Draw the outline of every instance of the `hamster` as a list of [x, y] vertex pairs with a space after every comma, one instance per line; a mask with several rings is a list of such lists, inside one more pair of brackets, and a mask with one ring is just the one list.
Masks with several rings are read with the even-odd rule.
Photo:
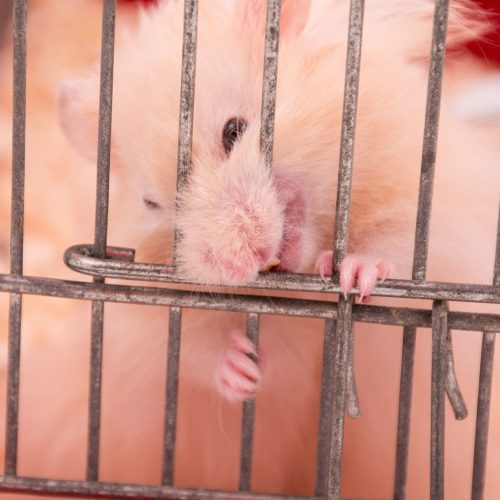
[[[284, 1], [281, 27], [273, 168], [269, 175], [258, 147], [265, 5], [263, 1], [200, 2], [192, 167], [186, 188], [180, 193], [179, 225], [182, 235], [178, 250], [180, 273], [208, 285], [247, 283], [254, 279], [261, 268], [278, 258], [283, 269], [295, 272], [328, 272], [334, 214], [349, 3], [334, 0]], [[175, 485], [233, 490], [237, 485], [240, 409], [233, 402], [257, 395], [253, 490], [278, 493], [313, 494], [321, 372], [323, 321], [262, 316], [261, 353], [245, 339], [243, 315], [188, 310], [184, 312]], [[393, 276], [410, 279], [426, 93], [426, 58], [429, 51], [433, 3], [426, 0], [374, 0], [366, 6], [348, 255], [342, 269], [342, 284], [348, 292], [357, 280], [365, 297], [393, 267]], [[170, 262], [175, 216], [175, 197], [183, 2], [166, 1], [143, 17], [137, 29], [116, 51], [112, 143], [112, 197], [118, 212], [112, 216], [110, 243], [137, 247], [139, 261]], [[116, 481], [158, 481], [160, 471], [164, 360], [157, 352], [164, 352], [167, 313], [156, 308], [110, 305], [107, 325], [101, 478]], [[500, 182], [499, 155], [481, 136], [457, 123], [443, 101], [432, 219], [428, 280], [491, 283]], [[346, 424], [342, 495], [385, 498], [391, 495], [395, 443], [401, 336], [394, 327], [360, 324], [356, 326], [355, 361], [363, 418]], [[59, 94], [59, 119], [71, 144], [91, 161], [96, 158], [98, 74], [95, 70], [82, 79], [64, 81]], [[430, 351], [426, 336], [417, 349], [408, 499], [426, 498], [428, 490], [428, 433], [420, 424], [429, 422]], [[456, 339], [457, 368], [469, 406], [474, 408], [478, 355], [478, 337], [468, 333]], [[460, 453], [447, 454], [446, 492], [450, 499], [467, 498], [470, 487], [471, 458]], [[482, 29], [468, 2], [459, 2], [450, 13], [450, 45]], [[73, 419], [51, 455], [72, 478], [80, 470], [69, 465], [80, 421]], [[447, 446], [470, 449], [473, 433], [472, 419], [459, 425], [447, 419]], [[500, 462], [500, 437], [493, 432], [487, 481], [490, 494], [498, 488], [491, 464]], [[26, 453], [26, 470], [41, 470], [29, 461], [42, 441], [33, 438]], [[129, 364], [142, 374], [142, 381], [127, 385]], [[69, 402], [61, 395], [61, 407], [85, 407], [85, 399]], [[83, 365], [88, 359], [75, 361], [76, 348], [66, 362]], [[375, 304], [390, 304], [390, 299], [372, 298]], [[67, 384], [62, 380], [55, 391], [62, 395]], [[82, 333], [73, 343], [81, 345], [87, 340]], [[492, 419], [500, 417], [494, 405]]]

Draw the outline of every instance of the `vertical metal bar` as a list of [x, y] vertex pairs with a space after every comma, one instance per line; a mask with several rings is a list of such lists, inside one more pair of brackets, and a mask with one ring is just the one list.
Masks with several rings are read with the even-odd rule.
[[352, 312], [353, 296], [351, 295], [348, 299], [340, 298], [338, 306], [338, 311], [337, 328], [335, 338], [334, 371], [333, 390], [333, 413], [330, 440], [329, 463], [329, 472], [327, 492], [327, 496], [328, 500], [340, 500], [341, 476], [344, 424], [346, 398], [347, 372], [350, 337], [352, 330]]
[[327, 489], [329, 470], [329, 459], [333, 409], [333, 393], [332, 389], [334, 382], [334, 366], [336, 321], [328, 318], [325, 322], [323, 352], [322, 377], [320, 408], [320, 418], [318, 438], [316, 478], [316, 487], [315, 494], [318, 496], [324, 496]]
[[[103, 259], [106, 255], [108, 213], [110, 156], [113, 78], [114, 44], [116, 0], [104, 0], [103, 7], [101, 50], [100, 85], [99, 118], [97, 175], [94, 256]], [[88, 436], [87, 457], [87, 480], [98, 480], [100, 437], [101, 382], [102, 376], [102, 351], [104, 308], [104, 302], [94, 301], [92, 305], [91, 350]], [[104, 282], [103, 278], [96, 277], [93, 282], [100, 283]]]
[[416, 330], [414, 327], [405, 326], [403, 332], [402, 362], [400, 383], [399, 402], [396, 460], [395, 469], [394, 493], [393, 500], [403, 500], [406, 495], [407, 469], [409, 439], [410, 417], [413, 382], [414, 350], [415, 350]]
[[[438, 128], [443, 70], [445, 51], [449, 0], [436, 0], [434, 16], [432, 45], [429, 72], [422, 158], [414, 251], [412, 280], [424, 280], [426, 275], [427, 259], [433, 183], [437, 146]], [[413, 381], [413, 364], [416, 328], [405, 328], [403, 336], [403, 350], [401, 372], [395, 475], [394, 486], [394, 499], [403, 500], [406, 496], [406, 486], [411, 407], [411, 389]]]
[[[180, 101], [178, 154], [177, 169], [177, 193], [179, 193], [186, 182], [191, 164], [195, 89], [196, 63], [197, 34], [198, 12], [198, 0], [185, 0], [184, 11], [183, 44]], [[176, 264], [176, 249], [178, 245], [180, 237], [180, 232], [176, 226], [174, 238], [174, 267]], [[176, 210], [179, 211], [179, 196], [176, 197]]]
[[265, 163], [267, 171], [271, 173], [272, 165], [275, 116], [278, 60], [280, 19], [281, 11], [281, 0], [268, 0], [267, 5], [264, 63], [263, 87], [262, 96], [260, 143], [260, 148], [265, 157]]
[[[25, 128], [26, 106], [26, 34], [27, 0], [15, 0], [13, 16], [13, 46], [14, 50], [13, 77], [13, 128], [12, 145], [13, 149], [12, 164], [11, 234], [10, 249], [10, 274], [21, 275], [23, 271], [24, 202], [25, 166]], [[5, 454], [5, 474], [10, 475], [16, 475], [17, 469], [18, 423], [19, 398], [20, 341], [21, 329], [22, 305], [22, 295], [15, 293], [10, 295], [9, 312], [9, 349], [8, 356], [7, 397], [6, 445]]]
[[[473, 472], [471, 500], [483, 500], [484, 494], [488, 436], [492, 378], [494, 361], [495, 343], [496, 334], [489, 332], [483, 332], [478, 395], [476, 418]], [[494, 268], [494, 277], [493, 281], [494, 285], [500, 285], [500, 205], [499, 212], [497, 230], [496, 252]]]
[[445, 57], [448, 11], [449, 0], [436, 0], [434, 18], [432, 45], [428, 84], [425, 123], [418, 206], [417, 213], [413, 273], [413, 280], [424, 280], [426, 275], [429, 233], [429, 228], [431, 212], [433, 185], [437, 145], [443, 70], [443, 66]]
[[[252, 462], [253, 448], [254, 423], [255, 407], [255, 399], [252, 399], [243, 401], [242, 424], [242, 441], [240, 459], [240, 472], [239, 491], [250, 491], [251, 485]], [[259, 315], [255, 313], [249, 313], [247, 320], [247, 335], [257, 348], [258, 347], [259, 335]]]
[[[333, 248], [333, 267], [336, 271], [332, 279], [339, 279], [338, 268], [347, 251], [355, 135], [360, 69], [364, 4], [364, 0], [350, 0], [349, 29], [347, 47], [345, 83], [337, 195]], [[319, 492], [324, 488], [325, 474], [327, 478], [326, 496], [330, 500], [340, 499], [341, 472], [344, 425], [349, 365], [352, 360], [352, 312], [353, 296], [339, 298], [336, 328], [334, 355], [333, 389], [332, 402], [327, 402], [331, 407], [332, 414], [327, 469], [326, 471], [318, 471], [316, 488]], [[322, 445], [318, 442], [318, 467], [324, 467]], [[327, 372], [323, 377], [330, 377]], [[352, 376], [350, 382], [355, 383]], [[355, 395], [355, 390], [349, 392]]]
[[364, 8], [364, 0], [351, 0], [345, 81], [343, 112], [337, 193], [335, 226], [333, 248], [333, 262], [337, 280], [339, 266], [345, 255], [347, 247], [349, 224], [351, 193], [352, 176], [354, 149], [360, 70], [362, 35], [362, 28]]
[[175, 459], [176, 428], [177, 416], [178, 389], [179, 367], [180, 363], [179, 356], [180, 350], [182, 309], [178, 307], [171, 307], [169, 314], [168, 353], [165, 404], [164, 445], [162, 472], [162, 484], [170, 486], [173, 485]]
[[445, 416], [444, 412], [447, 358], [447, 345], [446, 341], [448, 328], [447, 323], [447, 307], [445, 302], [436, 300], [433, 304], [432, 319], [432, 373], [431, 396], [431, 463], [430, 472], [431, 476], [430, 489], [430, 497], [434, 500], [444, 500], [444, 452]]
[[483, 332], [478, 396], [476, 418], [472, 488], [471, 500], [482, 500], [484, 496], [485, 477], [488, 439], [491, 392], [496, 333]]

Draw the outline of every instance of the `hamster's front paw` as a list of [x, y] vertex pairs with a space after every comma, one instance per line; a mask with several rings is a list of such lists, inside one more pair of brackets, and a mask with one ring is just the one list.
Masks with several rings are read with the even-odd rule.
[[388, 261], [376, 259], [372, 257], [353, 254], [348, 254], [341, 263], [340, 268], [340, 284], [345, 294], [349, 294], [356, 283], [360, 291], [360, 300], [369, 297], [378, 280], [382, 282], [392, 273], [392, 266]]
[[[393, 267], [388, 261], [375, 259], [376, 258], [354, 254], [348, 254], [343, 260], [340, 266], [340, 284], [345, 294], [349, 294], [356, 283], [360, 290], [360, 301], [369, 297], [378, 280], [383, 282], [391, 274]], [[332, 275], [333, 270], [332, 259], [333, 251], [324, 251], [317, 257], [315, 269], [322, 277]]]
[[257, 349], [251, 340], [245, 335], [238, 331], [234, 331], [231, 335], [224, 355], [215, 373], [215, 380], [216, 386], [220, 393], [229, 400], [238, 401], [242, 401], [250, 398], [254, 396], [259, 386], [262, 377], [257, 355]]

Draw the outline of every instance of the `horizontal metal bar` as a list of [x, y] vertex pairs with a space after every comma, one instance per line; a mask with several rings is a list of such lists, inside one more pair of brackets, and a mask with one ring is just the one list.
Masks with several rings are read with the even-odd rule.
[[[138, 280], [201, 285], [196, 282], [176, 276], [173, 266], [158, 264], [127, 262], [122, 259], [118, 260], [109, 257], [114, 248], [108, 247], [108, 259], [98, 259], [91, 256], [92, 247], [88, 245], [76, 245], [68, 249], [65, 253], [64, 260], [69, 267], [78, 272], [89, 275], [132, 280]], [[389, 296], [403, 298], [414, 298], [434, 300], [444, 300], [474, 302], [500, 303], [500, 286], [455, 283], [433, 282], [418, 282], [407, 280], [387, 280], [376, 286], [371, 295], [376, 296]], [[317, 275], [280, 273], [262, 273], [256, 281], [238, 286], [242, 288], [314, 292], [325, 293], [342, 293], [341, 287]], [[359, 289], [354, 288], [352, 294], [359, 294]], [[217, 285], [222, 291], [223, 285]], [[230, 287], [235, 289], [235, 284]]]
[[66, 495], [77, 497], [113, 498], [152, 499], [187, 500], [287, 500], [322, 500], [321, 497], [287, 496], [241, 492], [231, 492], [207, 490], [176, 488], [169, 486], [163, 486], [99, 482], [43, 479], [23, 477], [12, 477], [0, 476], [0, 492], [15, 492], [42, 495], [50, 494], [59, 496]]
[[[102, 300], [111, 302], [130, 303], [164, 306], [171, 306], [228, 311], [287, 315], [328, 319], [337, 317], [336, 304], [326, 301], [274, 297], [241, 295], [183, 291], [164, 288], [101, 284], [35, 277], [4, 275], [0, 274], [0, 292], [9, 292], [86, 300]], [[396, 307], [372, 306], [356, 303], [353, 307], [353, 321], [404, 326], [428, 327], [432, 325], [430, 310]], [[500, 328], [500, 314], [449, 312], [448, 323], [450, 329], [461, 330], [497, 332]]]

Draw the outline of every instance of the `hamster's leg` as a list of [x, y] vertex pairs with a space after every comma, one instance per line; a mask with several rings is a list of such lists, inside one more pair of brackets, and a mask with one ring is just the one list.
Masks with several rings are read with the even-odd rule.
[[252, 341], [243, 333], [239, 330], [234, 330], [231, 334], [224, 354], [216, 370], [215, 377], [216, 387], [223, 396], [230, 400], [240, 401], [251, 398], [258, 389], [262, 376], [256, 348]]
[[[369, 256], [354, 254], [348, 254], [343, 260], [340, 266], [340, 284], [345, 294], [349, 294], [356, 282], [360, 290], [360, 301], [368, 297], [375, 286], [378, 280], [383, 281], [388, 278], [392, 271], [392, 266], [387, 260], [379, 260]], [[321, 276], [327, 276], [331, 275], [333, 271], [332, 264], [332, 251], [324, 251], [317, 257], [315, 268]]]

